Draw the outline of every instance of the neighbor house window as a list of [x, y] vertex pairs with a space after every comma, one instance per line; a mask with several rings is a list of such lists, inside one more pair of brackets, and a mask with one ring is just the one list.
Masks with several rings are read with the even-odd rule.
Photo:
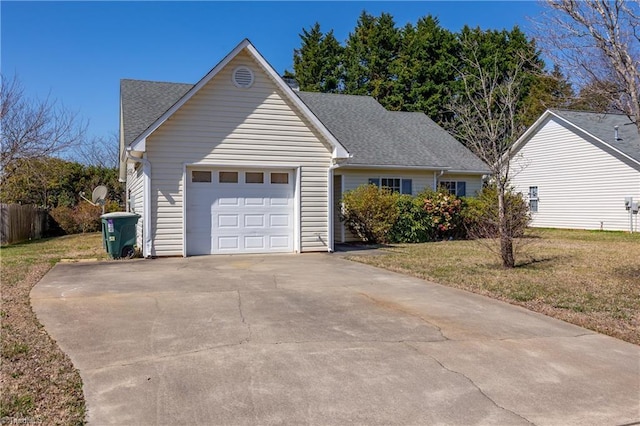
[[211, 171], [199, 171], [193, 170], [192, 173], [192, 182], [197, 183], [211, 183], [212, 181], [212, 175]]
[[538, 204], [539, 200], [538, 195], [538, 187], [536, 186], [530, 186], [529, 189], [529, 208], [531, 212], [538, 212]]
[[412, 194], [412, 179], [392, 178], [369, 178], [369, 184], [375, 185], [379, 187], [386, 188], [394, 192], [405, 194]]
[[219, 183], [238, 183], [238, 172], [224, 171], [220, 171], [219, 174]]
[[439, 187], [447, 191], [451, 194], [460, 197], [466, 196], [466, 182], [462, 181], [442, 181], [439, 183]]

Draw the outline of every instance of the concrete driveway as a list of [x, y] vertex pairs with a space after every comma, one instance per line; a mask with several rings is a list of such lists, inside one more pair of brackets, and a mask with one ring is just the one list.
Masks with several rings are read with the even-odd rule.
[[83, 380], [90, 424], [144, 425], [149, 424], [253, 425], [274, 424], [389, 424], [418, 425], [453, 424], [622, 425], [640, 421], [640, 347], [494, 300], [344, 260], [335, 254], [256, 256], [220, 256], [56, 265], [31, 292], [33, 308], [41, 322], [79, 369]]

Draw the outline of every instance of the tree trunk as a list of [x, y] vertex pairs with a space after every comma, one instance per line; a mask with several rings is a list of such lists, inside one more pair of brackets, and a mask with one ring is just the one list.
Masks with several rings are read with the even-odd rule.
[[504, 185], [498, 185], [498, 199], [499, 221], [500, 246], [501, 256], [503, 263], [503, 267], [508, 268], [515, 268], [515, 262], [513, 244], [513, 239], [509, 227], [507, 211], [507, 207], [505, 201], [505, 189]]

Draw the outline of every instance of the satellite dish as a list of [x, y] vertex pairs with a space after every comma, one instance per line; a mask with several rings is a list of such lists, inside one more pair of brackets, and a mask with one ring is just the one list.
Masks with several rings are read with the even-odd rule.
[[92, 193], [92, 200], [93, 204], [104, 205], [108, 192], [108, 188], [106, 186], [100, 185], [95, 188]]

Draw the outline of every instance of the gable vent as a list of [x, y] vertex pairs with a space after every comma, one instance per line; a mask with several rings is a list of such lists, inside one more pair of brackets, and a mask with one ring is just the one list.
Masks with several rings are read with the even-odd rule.
[[243, 88], [247, 88], [251, 87], [254, 81], [254, 77], [253, 72], [249, 68], [244, 66], [241, 66], [236, 68], [233, 72], [232, 77], [233, 82], [236, 87]]

